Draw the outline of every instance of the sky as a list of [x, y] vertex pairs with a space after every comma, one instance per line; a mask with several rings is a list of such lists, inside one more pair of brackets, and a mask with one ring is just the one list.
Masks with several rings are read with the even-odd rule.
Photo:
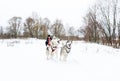
[[1, 0], [0, 3], [0, 26], [3, 25], [1, 26], [6, 26], [9, 19], [15, 16], [19, 16], [23, 18], [24, 19], [32, 15], [33, 12], [36, 12], [40, 17], [45, 18], [47, 17], [51, 22], [53, 22], [57, 19], [60, 19], [63, 23], [63, 24], [67, 26], [67, 25], [71, 26], [78, 27], [82, 24], [82, 17], [86, 15], [85, 14], [90, 6], [92, 6], [95, 2], [95, 0]]

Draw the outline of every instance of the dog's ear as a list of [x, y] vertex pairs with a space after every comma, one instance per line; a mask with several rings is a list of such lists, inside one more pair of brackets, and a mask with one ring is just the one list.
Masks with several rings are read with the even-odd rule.
[[69, 41], [68, 39], [66, 43], [70, 42]]

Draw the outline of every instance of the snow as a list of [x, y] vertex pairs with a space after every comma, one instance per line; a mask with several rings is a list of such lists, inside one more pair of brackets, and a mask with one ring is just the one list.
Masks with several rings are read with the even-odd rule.
[[45, 40], [37, 39], [33, 38], [29, 38], [27, 39], [1, 39], [0, 42], [0, 81], [120, 81], [120, 49], [116, 49], [111, 47], [106, 46], [93, 43], [87, 43], [83, 41], [73, 41], [71, 51], [66, 62], [62, 61], [59, 61], [59, 58], [55, 58], [48, 60], [46, 59], [45, 48], [46, 50], [45, 44]]

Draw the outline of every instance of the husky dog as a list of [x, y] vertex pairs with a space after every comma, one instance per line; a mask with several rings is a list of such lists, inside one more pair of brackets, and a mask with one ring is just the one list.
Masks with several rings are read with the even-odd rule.
[[47, 60], [48, 60], [54, 56], [52, 55], [56, 55], [57, 57], [58, 50], [57, 49], [60, 42], [60, 39], [54, 36], [53, 37], [51, 41], [49, 41], [49, 46], [48, 44], [46, 50]]
[[67, 40], [66, 44], [61, 47], [60, 56], [60, 60], [66, 61], [67, 59], [67, 57], [71, 50], [71, 46], [72, 42], [73, 41]]

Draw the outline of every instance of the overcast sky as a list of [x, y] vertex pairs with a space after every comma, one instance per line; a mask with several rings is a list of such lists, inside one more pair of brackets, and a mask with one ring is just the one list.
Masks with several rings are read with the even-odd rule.
[[86, 15], [85, 14], [89, 7], [93, 5], [95, 2], [95, 0], [0, 0], [0, 26], [6, 25], [6, 24], [10, 18], [12, 18], [14, 16], [19, 16], [23, 18], [26, 18], [32, 15], [32, 12], [36, 12], [39, 16], [43, 18], [47, 17], [51, 22], [53, 22], [57, 19], [63, 20], [61, 21], [65, 24], [63, 25], [75, 26], [73, 27], [78, 27], [80, 26], [82, 21], [82, 17]]

